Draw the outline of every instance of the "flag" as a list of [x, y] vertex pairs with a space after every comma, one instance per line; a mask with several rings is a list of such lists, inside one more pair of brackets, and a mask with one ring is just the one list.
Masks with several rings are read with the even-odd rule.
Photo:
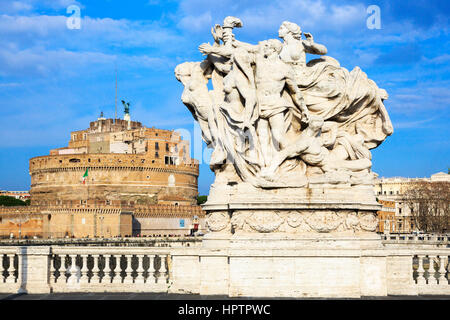
[[86, 170], [82, 178], [83, 178], [82, 182], [84, 185], [88, 177], [88, 169], [86, 169]]

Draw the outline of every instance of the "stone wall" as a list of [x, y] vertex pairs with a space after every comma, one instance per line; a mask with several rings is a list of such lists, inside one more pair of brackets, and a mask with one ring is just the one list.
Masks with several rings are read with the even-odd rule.
[[[183, 205], [178, 206], [172, 205], [130, 205], [126, 203], [122, 204], [115, 200], [112, 205], [107, 205], [90, 200], [86, 205], [76, 204], [71, 201], [51, 205], [41, 206], [0, 207], [0, 238], [7, 238], [12, 234], [14, 238], [31, 238], [35, 236], [39, 238], [59, 238], [70, 237], [81, 238], [88, 237], [92, 238], [96, 237], [101, 238], [122, 237], [136, 235], [144, 236], [153, 235], [186, 235], [190, 233], [190, 226], [195, 223], [199, 223], [199, 230], [205, 230], [205, 214], [199, 206]], [[184, 227], [180, 226], [180, 219], [184, 219]]]
[[[32, 202], [39, 205], [40, 201], [53, 200], [84, 200], [88, 199], [127, 200], [132, 200], [139, 203], [157, 203], [158, 197], [165, 195], [176, 195], [190, 200], [194, 205], [198, 193], [197, 189], [198, 165], [194, 163], [190, 164], [168, 165], [164, 164], [161, 159], [152, 159], [138, 154], [78, 154], [74, 155], [42, 156], [30, 159], [31, 191]], [[82, 176], [89, 167], [89, 174], [86, 184], [82, 184]]]

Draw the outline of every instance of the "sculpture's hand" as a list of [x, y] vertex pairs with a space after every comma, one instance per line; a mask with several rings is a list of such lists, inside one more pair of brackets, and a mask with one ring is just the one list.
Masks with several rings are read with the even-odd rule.
[[311, 41], [309, 42], [314, 42], [314, 41], [313, 37], [311, 33], [304, 33], [306, 40]]
[[198, 48], [200, 52], [204, 55], [208, 55], [208, 54], [212, 53], [213, 49], [213, 47], [208, 43], [203, 43], [205, 44], [201, 44]]
[[214, 39], [216, 44], [220, 44], [220, 40], [222, 39], [223, 35], [222, 27], [220, 25], [216, 24], [215, 26], [211, 28], [211, 33]]
[[303, 123], [304, 121], [307, 125], [310, 121], [310, 116], [309, 112], [304, 112], [303, 115]]

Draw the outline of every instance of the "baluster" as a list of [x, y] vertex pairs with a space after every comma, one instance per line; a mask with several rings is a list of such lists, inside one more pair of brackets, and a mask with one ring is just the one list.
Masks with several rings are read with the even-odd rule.
[[18, 255], [18, 270], [17, 283], [21, 284], [20, 285], [18, 292], [18, 293], [22, 293], [26, 292], [23, 287], [24, 285], [22, 282], [23, 276], [23, 272], [24, 272], [22, 263], [23, 255], [22, 257], [22, 252], [23, 251], [19, 250]]
[[[121, 265], [120, 267], [121, 256], [119, 255], [120, 256], [115, 256], [116, 264], [115, 268], [114, 269], [114, 276], [112, 279], [111, 283], [116, 284], [120, 283], [122, 282], [121, 273]], [[111, 260], [113, 257], [113, 255], [111, 255], [110, 258]]]
[[149, 265], [147, 279], [146, 278], [146, 283], [154, 284], [155, 282], [155, 267], [154, 269], [155, 257], [157, 256], [153, 255], [149, 255]]
[[9, 264], [8, 268], [5, 269], [7, 273], [6, 275], [5, 282], [6, 283], [15, 283], [14, 268], [14, 255], [12, 254], [7, 254], [6, 257], [7, 260], [8, 258]]
[[435, 272], [436, 272], [434, 264], [434, 257], [430, 256], [429, 257], [429, 267], [428, 272], [429, 276], [428, 280], [428, 284], [437, 284], [438, 282], [438, 281], [435, 276]]
[[447, 280], [450, 280], [450, 256], [448, 256], [447, 259], [447, 265], [446, 270], [447, 272], [446, 271], [447, 275]]
[[446, 256], [438, 256], [439, 258], [439, 271], [438, 269], [439, 275], [438, 280], [438, 284], [441, 285], [447, 286], [448, 284], [448, 282], [446, 276], [446, 270], [445, 266], [446, 260]]
[[69, 255], [71, 262], [69, 271], [69, 275], [68, 284], [69, 282], [72, 286], [73, 285], [77, 284], [79, 280], [78, 277], [78, 270], [76, 264], [76, 256], [78, 255], [71, 254], [73, 255]]
[[[56, 282], [56, 280], [55, 273], [57, 269], [55, 267], [55, 262], [57, 255], [53, 254], [51, 255], [50, 270], [50, 283], [52, 284]], [[20, 260], [19, 262], [19, 267], [20, 265]]]
[[159, 256], [160, 258], [160, 266], [158, 276], [158, 283], [161, 284], [165, 283], [167, 282], [166, 273], [167, 269], [166, 268], [166, 260], [167, 256]]
[[58, 279], [58, 282], [62, 282], [66, 283], [67, 281], [67, 277], [66, 275], [68, 270], [65, 264], [65, 261], [66, 255], [60, 255], [61, 263], [60, 271], [60, 275]]
[[99, 255], [95, 254], [97, 255], [92, 255], [93, 259], [92, 277], [91, 278], [90, 282], [95, 284], [99, 283], [99, 274], [100, 268], [99, 270], [98, 263]]
[[110, 274], [111, 271], [110, 266], [110, 261], [112, 257], [112, 255], [104, 255], [105, 263], [104, 270], [103, 268], [104, 276], [102, 280], [102, 283], [111, 283], [111, 279]]
[[81, 282], [83, 283], [87, 283], [89, 282], [89, 278], [88, 274], [89, 270], [88, 265], [88, 255], [86, 254], [82, 254], [84, 255], [81, 255], [82, 260], [81, 277]]
[[417, 284], [423, 285], [421, 284], [426, 284], [425, 274], [425, 270], [423, 266], [423, 263], [424, 257], [420, 255], [418, 255], [418, 264], [419, 262], [417, 273], [418, 273], [417, 280]]
[[133, 279], [132, 274], [133, 271], [132, 266], [132, 259], [133, 255], [125, 255], [126, 260], [127, 262], [127, 266], [125, 270], [126, 276], [125, 274], [124, 283], [130, 284], [133, 283]]
[[3, 262], [4, 256], [3, 254], [0, 254], [0, 283], [3, 283], [5, 279], [4, 278], [3, 274], [4, 274]]
[[144, 255], [137, 255], [138, 263], [136, 271], [137, 272], [137, 276], [135, 280], [135, 283], [138, 283], [143, 284], [145, 279], [144, 278], [144, 273], [145, 271], [143, 265], [144, 259]]

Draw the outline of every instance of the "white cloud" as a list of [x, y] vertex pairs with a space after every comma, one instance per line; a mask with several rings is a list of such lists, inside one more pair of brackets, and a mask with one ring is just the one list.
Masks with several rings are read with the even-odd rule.
[[211, 26], [213, 24], [211, 14], [209, 11], [197, 16], [191, 16], [191, 15], [183, 17], [178, 24], [179, 29], [185, 29], [189, 30], [198, 31], [208, 30]]
[[[204, 24], [211, 18], [211, 22], [207, 25], [208, 29], [215, 23], [222, 23], [224, 17], [228, 15], [234, 15], [242, 20], [244, 27], [243, 31], [252, 34], [259, 32], [271, 30], [275, 34], [282, 21], [287, 20], [298, 23], [303, 28], [314, 30], [322, 30], [326, 29], [341, 30], [346, 29], [357, 24], [361, 24], [361, 27], [365, 26], [366, 13], [365, 6], [361, 3], [340, 6], [335, 4], [329, 5], [324, 1], [303, 0], [289, 1], [280, 0], [268, 2], [255, 2], [243, 1], [239, 2], [231, 1], [222, 1], [218, 4], [214, 4], [214, 10], [211, 10], [210, 1], [200, 0], [186, 0], [181, 2], [178, 15], [181, 19], [180, 27], [187, 27], [186, 21], [192, 23], [196, 28], [200, 21]], [[200, 20], [196, 25], [196, 19]], [[200, 29], [192, 28], [196, 31]]]
[[16, 13], [29, 11], [32, 9], [32, 5], [28, 3], [21, 1], [1, 1], [0, 4], [0, 11], [6, 13]]
[[429, 127], [429, 124], [435, 120], [436, 118], [433, 117], [428, 119], [413, 121], [404, 121], [394, 122], [393, 125], [395, 129], [412, 129], [410, 128], [416, 129], [420, 128]]

